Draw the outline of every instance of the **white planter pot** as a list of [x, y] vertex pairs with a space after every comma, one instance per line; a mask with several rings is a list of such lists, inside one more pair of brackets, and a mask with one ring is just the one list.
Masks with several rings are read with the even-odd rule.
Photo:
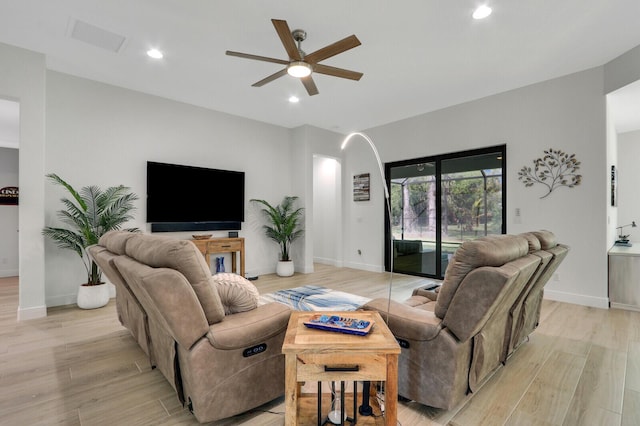
[[108, 304], [110, 297], [108, 283], [104, 283], [99, 285], [89, 286], [81, 285], [78, 290], [77, 303], [78, 307], [82, 309], [94, 309], [102, 307]]
[[294, 265], [293, 261], [279, 261], [277, 265], [277, 267], [276, 272], [278, 276], [284, 277], [288, 277], [293, 275], [294, 273]]

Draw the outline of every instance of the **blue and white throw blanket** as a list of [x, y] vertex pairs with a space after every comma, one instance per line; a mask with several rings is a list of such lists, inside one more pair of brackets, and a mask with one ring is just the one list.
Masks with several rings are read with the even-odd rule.
[[372, 299], [348, 293], [312, 285], [305, 286], [282, 290], [260, 296], [260, 304], [265, 304], [271, 302], [278, 302], [286, 305], [295, 310], [304, 311], [354, 311]]

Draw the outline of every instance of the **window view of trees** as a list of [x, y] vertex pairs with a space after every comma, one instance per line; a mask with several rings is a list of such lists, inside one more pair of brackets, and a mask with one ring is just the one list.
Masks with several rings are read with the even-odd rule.
[[[486, 154], [450, 158], [426, 163], [409, 163], [390, 168], [391, 184], [390, 200], [395, 269], [402, 272], [436, 275], [436, 262], [440, 259], [440, 276], [442, 276], [452, 255], [462, 242], [491, 234], [503, 233], [503, 197], [502, 152]], [[441, 161], [440, 191], [436, 191], [436, 161]], [[436, 211], [440, 205], [440, 217]]]
[[[502, 223], [502, 179], [500, 169], [477, 172], [467, 172], [445, 175], [442, 179], [442, 193], [443, 199], [441, 228], [443, 240], [451, 242], [461, 242], [467, 239], [473, 239], [484, 235], [501, 233]], [[436, 184], [434, 175], [392, 181], [391, 190], [391, 201], [393, 232], [394, 239], [412, 239], [435, 240], [436, 214]]]

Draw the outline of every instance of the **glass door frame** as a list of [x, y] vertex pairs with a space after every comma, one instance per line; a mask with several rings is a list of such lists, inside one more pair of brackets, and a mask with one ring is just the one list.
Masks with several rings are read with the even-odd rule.
[[[417, 158], [387, 163], [385, 163], [385, 181], [390, 195], [391, 193], [391, 169], [395, 167], [400, 167], [424, 163], [435, 163], [435, 168], [436, 224], [435, 228], [436, 248], [435, 253], [436, 259], [441, 259], [442, 251], [442, 230], [441, 226], [442, 220], [442, 162], [448, 160], [494, 153], [500, 153], [502, 157], [502, 181], [501, 185], [502, 197], [502, 220], [501, 233], [506, 235], [507, 219], [507, 182], [506, 173], [507, 169], [506, 148], [506, 144], [489, 147], [443, 154], [434, 156]], [[392, 251], [391, 228], [391, 220], [386, 205], [384, 209], [385, 223], [385, 270], [390, 272], [391, 255]], [[441, 262], [436, 261], [435, 275], [423, 273], [399, 272], [413, 275], [439, 279], [443, 279], [445, 271], [442, 270]]]

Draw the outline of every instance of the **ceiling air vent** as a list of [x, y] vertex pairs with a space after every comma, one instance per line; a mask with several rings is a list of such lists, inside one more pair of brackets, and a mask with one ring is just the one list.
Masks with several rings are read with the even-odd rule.
[[97, 47], [118, 53], [127, 39], [123, 36], [79, 20], [73, 19], [70, 26], [69, 37], [79, 40]]

